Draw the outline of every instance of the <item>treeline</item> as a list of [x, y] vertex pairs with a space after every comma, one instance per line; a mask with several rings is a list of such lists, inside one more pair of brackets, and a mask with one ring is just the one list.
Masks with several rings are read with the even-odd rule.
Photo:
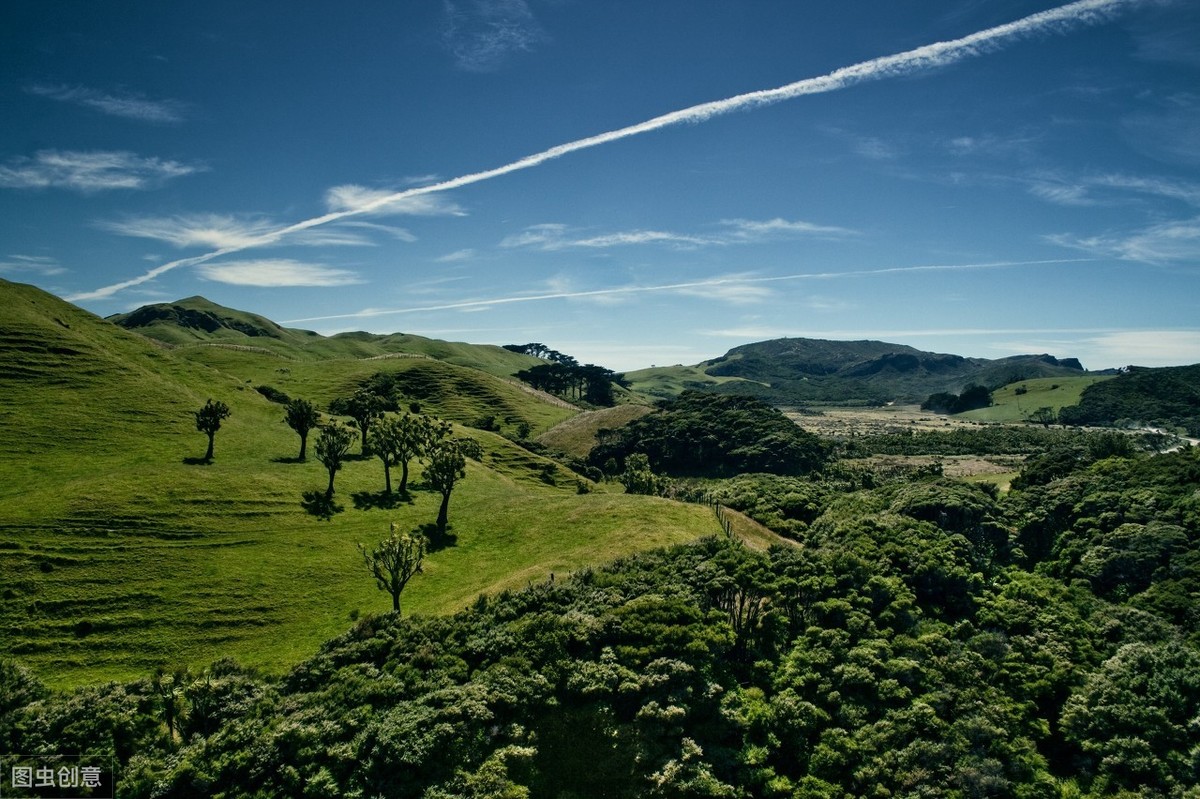
[[1134, 435], [1112, 431], [1088, 431], [1004, 425], [982, 425], [974, 427], [962, 427], [945, 430], [917, 430], [846, 437], [834, 440], [838, 457], [859, 458], [874, 455], [1020, 455], [1039, 454], [1058, 447], [1077, 445], [1085, 447], [1102, 446], [1099, 442], [1109, 441], [1116, 437], [1127, 440], [1138, 450], [1152, 450], [1165, 441], [1163, 437], [1152, 434]]
[[955, 394], [948, 392], [941, 392], [930, 395], [921, 405], [921, 409], [938, 413], [955, 414], [988, 407], [992, 404], [992, 397], [991, 392], [986, 386], [972, 385], [965, 388], [961, 394]]
[[614, 387], [629, 387], [623, 375], [607, 368], [591, 364], [581, 364], [573, 357], [549, 348], [539, 342], [520, 345], [503, 345], [506, 350], [541, 358], [549, 362], [516, 372], [515, 377], [537, 389], [569, 399], [603, 407], [611, 407], [616, 403]]
[[1200, 503], [1200, 453], [1194, 450], [1158, 456], [1108, 457], [1046, 484], [1001, 498], [995, 490], [941, 478], [894, 484], [825, 498], [798, 546], [756, 552], [724, 539], [707, 539], [485, 599], [451, 618], [369, 617], [281, 679], [268, 679], [226, 661], [204, 669], [53, 695], [16, 664], [0, 663], [0, 750], [16, 752], [60, 751], [117, 758], [119, 797], [261, 796], [516, 797], [1013, 797], [1193, 797], [1200, 782], [1195, 721], [1200, 715]]
[[1200, 437], [1200, 364], [1188, 366], [1163, 368], [1132, 368], [1126, 373], [1094, 384], [1085, 389], [1077, 405], [1063, 408], [1059, 411], [1059, 421], [1064, 424], [1100, 426], [1140, 426], [1147, 425], [1185, 429], [1190, 436]]
[[677, 398], [661, 402], [657, 411], [637, 419], [620, 429], [601, 431], [587, 461], [611, 475], [625, 469], [630, 456], [637, 454], [645, 457], [653, 473], [675, 476], [729, 476], [750, 472], [766, 472], [778, 474], [802, 474], [821, 468], [829, 456], [828, 447], [816, 436], [803, 430], [775, 408], [751, 397], [686, 391]]

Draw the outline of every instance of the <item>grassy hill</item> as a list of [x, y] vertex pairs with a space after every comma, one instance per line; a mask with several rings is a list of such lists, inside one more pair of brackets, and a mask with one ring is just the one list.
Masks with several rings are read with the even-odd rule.
[[1110, 379], [1111, 375], [1080, 375], [1024, 380], [1001, 387], [992, 393], [992, 406], [958, 414], [956, 418], [990, 422], [1016, 423], [1028, 420], [1031, 414], [1041, 407], [1049, 407], [1056, 413], [1064, 407], [1077, 405], [1085, 389], [1099, 382]]
[[205, 361], [212, 349], [233, 348], [239, 351], [269, 353], [291, 360], [317, 360], [404, 357], [431, 358], [451, 364], [473, 368], [506, 377], [540, 362], [537, 358], [512, 352], [501, 347], [442, 341], [401, 333], [381, 335], [363, 332], [350, 332], [327, 337], [305, 330], [286, 328], [258, 315], [221, 306], [202, 297], [191, 297], [177, 302], [148, 305], [129, 313], [110, 316], [108, 320], [120, 326], [181, 349], [197, 360]]
[[777, 405], [871, 405], [919, 403], [935, 392], [956, 392], [973, 383], [995, 388], [1017, 380], [1080, 375], [1083, 367], [1074, 359], [1058, 359], [1048, 355], [1029, 355], [993, 360], [922, 351], [903, 345], [877, 341], [835, 341], [786, 337], [734, 347], [723, 356], [692, 367], [655, 368], [631, 374], [635, 388], [657, 396], [676, 394], [688, 388], [724, 393], [747, 394]]
[[653, 411], [652, 407], [645, 405], [626, 404], [613, 407], [583, 412], [564, 421], [537, 437], [537, 441], [556, 451], [578, 458], [585, 458], [597, 442], [597, 435], [600, 430], [618, 428]]
[[[94, 316], [31, 287], [3, 282], [0, 321], [0, 655], [17, 657], [52, 686], [143, 676], [157, 666], [203, 665], [223, 656], [278, 672], [306, 656], [362, 613], [387, 610], [391, 602], [370, 580], [354, 545], [383, 539], [391, 522], [407, 530], [434, 520], [436, 495], [419, 489], [396, 507], [381, 506], [382, 468], [378, 459], [352, 461], [337, 475], [336, 512], [324, 513], [304, 495], [324, 488], [326, 475], [319, 462], [294, 463], [299, 438], [282, 422], [282, 409], [254, 389], [263, 383], [323, 405], [364, 377], [388, 369], [425, 410], [462, 423], [485, 413], [527, 421], [536, 435], [575, 413], [547, 403], [494, 374], [426, 357], [364, 357], [330, 338], [337, 357], [234, 343], [235, 337], [171, 347]], [[573, 474], [495, 434], [458, 427], [485, 447], [482, 463], [471, 463], [450, 504], [452, 545], [433, 553], [404, 596], [405, 612], [440, 613], [464, 607], [480, 592], [521, 585], [636, 551], [715, 533], [720, 529], [708, 508], [610, 492], [605, 485], [579, 496]], [[210, 397], [227, 402], [233, 413], [216, 436], [215, 461], [199, 463], [207, 439], [194, 428], [192, 413]], [[295, 346], [286, 330], [277, 343]]]

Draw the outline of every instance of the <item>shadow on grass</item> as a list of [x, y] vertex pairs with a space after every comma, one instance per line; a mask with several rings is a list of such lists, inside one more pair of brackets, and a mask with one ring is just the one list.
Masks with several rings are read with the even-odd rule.
[[439, 531], [436, 523], [429, 523], [418, 526], [418, 531], [425, 535], [429, 543], [427, 548], [427, 552], [432, 553], [457, 545], [457, 536], [450, 532], [448, 526], [447, 531]]
[[287, 457], [279, 456], [271, 459], [271, 463], [290, 464], [306, 463], [308, 459], [303, 459], [296, 457]]
[[344, 511], [344, 506], [337, 504], [332, 497], [328, 497], [324, 491], [318, 490], [311, 490], [303, 493], [301, 505], [306, 512], [316, 517], [327, 521], [331, 519], [333, 515]]
[[388, 509], [397, 507], [403, 504], [414, 504], [414, 499], [407, 491], [402, 493], [396, 492], [388, 493], [382, 492], [357, 492], [352, 495], [354, 506], [358, 510], [381, 509]]
[[212, 459], [201, 457], [183, 457], [182, 462], [187, 465], [202, 465], [206, 466], [212, 464]]

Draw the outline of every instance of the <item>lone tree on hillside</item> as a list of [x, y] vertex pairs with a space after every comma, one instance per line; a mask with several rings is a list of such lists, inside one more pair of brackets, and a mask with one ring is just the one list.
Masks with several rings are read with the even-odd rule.
[[1057, 415], [1052, 407], [1048, 406], [1043, 406], [1028, 414], [1027, 418], [1031, 422], [1041, 424], [1047, 429], [1057, 420]]
[[448, 509], [451, 493], [457, 481], [466, 475], [466, 458], [478, 459], [481, 455], [481, 449], [478, 443], [471, 439], [451, 439], [438, 442], [429, 453], [429, 462], [425, 469], [425, 477], [430, 486], [441, 493], [442, 498], [436, 523], [438, 534], [445, 534], [448, 520]]
[[349, 416], [353, 419], [361, 434], [361, 450], [364, 455], [370, 454], [369, 450], [368, 435], [371, 423], [382, 416], [385, 405], [385, 400], [374, 392], [359, 388], [352, 396], [335, 399], [330, 405], [330, 412], [337, 415]]
[[344, 463], [350, 447], [354, 439], [354, 434], [351, 429], [333, 424], [322, 425], [315, 446], [317, 457], [324, 465], [328, 471], [329, 481], [326, 493], [326, 499], [332, 498], [334, 491], [334, 476]]
[[361, 542], [357, 545], [367, 567], [375, 579], [380, 590], [387, 591], [392, 597], [394, 613], [400, 614], [400, 596], [411, 577], [422, 571], [422, 561], [426, 552], [427, 544], [425, 537], [419, 533], [399, 534], [396, 525], [391, 523], [389, 537], [381, 542], [378, 547], [369, 551]]
[[211, 461], [214, 454], [214, 439], [216, 432], [220, 429], [222, 421], [231, 415], [230, 409], [224, 402], [208, 399], [203, 407], [198, 411], [193, 412], [195, 417], [196, 427], [198, 431], [206, 433], [208, 437], [208, 445], [204, 460]]
[[286, 415], [284, 420], [300, 437], [300, 448], [298, 460], [306, 461], [306, 447], [308, 433], [320, 423], [320, 413], [312, 403], [303, 399], [293, 399], [287, 403], [285, 410]]

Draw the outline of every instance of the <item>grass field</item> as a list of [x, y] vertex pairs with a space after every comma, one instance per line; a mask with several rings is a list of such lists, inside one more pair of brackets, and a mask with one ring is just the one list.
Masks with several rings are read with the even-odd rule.
[[626, 373], [625, 377], [629, 382], [631, 392], [655, 398], [673, 398], [688, 389], [744, 380], [738, 377], [711, 376], [697, 366], [676, 365], [667, 367], [653, 367]]
[[613, 407], [584, 412], [569, 418], [537, 437], [538, 441], [554, 450], [576, 457], [585, 457], [596, 444], [598, 432], [603, 429], [616, 429], [651, 412], [652, 407], [644, 405], [626, 404]]
[[1029, 416], [1041, 407], [1048, 407], [1055, 412], [1064, 407], [1078, 404], [1082, 393], [1088, 386], [1111, 377], [1100, 375], [1084, 375], [1029, 379], [1004, 386], [992, 392], [993, 406], [956, 415], [956, 418], [973, 421], [1014, 423], [1028, 420]]
[[[351, 460], [337, 476], [333, 508], [319, 502], [328, 477], [315, 458], [297, 463], [299, 438], [282, 422], [283, 410], [253, 389], [263, 383], [322, 404], [379, 369], [396, 370], [424, 409], [461, 422], [492, 412], [506, 427], [522, 419], [543, 433], [574, 412], [539, 400], [498, 376], [425, 358], [297, 360], [259, 350], [201, 346], [170, 350], [38, 292], [5, 286], [0, 331], [0, 655], [17, 657], [53, 687], [148, 675], [155, 667], [202, 666], [224, 656], [274, 672], [284, 670], [348, 627], [356, 615], [390, 610], [390, 600], [368, 576], [355, 544], [373, 544], [387, 535], [390, 522], [409, 530], [434, 521], [439, 496], [420, 489], [420, 468], [413, 469], [411, 497], [390, 507], [381, 500], [383, 469], [378, 459]], [[463, 607], [481, 593], [519, 586], [636, 551], [720, 533], [710, 509], [620, 493], [608, 485], [578, 495], [575, 475], [495, 434], [458, 427], [484, 444], [485, 455], [454, 491], [450, 507], [451, 540], [431, 555], [402, 598], [405, 613], [443, 613]], [[233, 412], [217, 434], [214, 462], [200, 463], [206, 443], [190, 415], [210, 397], [228, 402]]]

